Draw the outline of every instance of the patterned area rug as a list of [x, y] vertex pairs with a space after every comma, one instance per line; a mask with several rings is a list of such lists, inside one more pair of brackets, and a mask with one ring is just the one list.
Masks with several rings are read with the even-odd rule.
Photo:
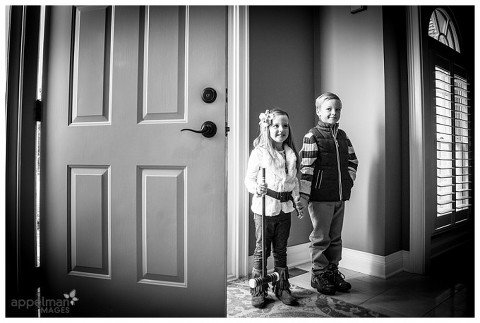
[[251, 306], [251, 297], [248, 286], [248, 282], [245, 278], [244, 280], [238, 280], [228, 283], [227, 290], [227, 317], [234, 318], [271, 318], [280, 317], [284, 318], [305, 317], [383, 317], [383, 315], [356, 305], [350, 304], [340, 300], [292, 285], [291, 287], [292, 295], [298, 299], [298, 305], [294, 306], [287, 306], [277, 299], [270, 288], [266, 306], [261, 309], [255, 308]]

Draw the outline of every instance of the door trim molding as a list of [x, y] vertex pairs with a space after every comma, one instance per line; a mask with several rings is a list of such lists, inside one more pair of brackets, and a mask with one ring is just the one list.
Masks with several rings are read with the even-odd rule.
[[7, 44], [6, 57], [7, 61], [6, 80], [6, 101], [5, 122], [6, 127], [5, 148], [6, 156], [5, 163], [5, 221], [6, 261], [5, 265], [6, 273], [6, 290], [7, 298], [18, 293], [20, 288], [21, 253], [20, 248], [20, 214], [21, 196], [20, 192], [21, 186], [21, 157], [22, 105], [23, 87], [26, 11], [26, 6], [13, 7], [9, 5], [6, 9], [7, 15]]
[[407, 8], [407, 48], [408, 82], [409, 118], [409, 125], [410, 185], [410, 239], [409, 266], [408, 271], [423, 274], [425, 271], [426, 233], [425, 192], [425, 160], [424, 125], [423, 100], [422, 71], [423, 65], [421, 53], [420, 15], [418, 6], [411, 6]]
[[227, 122], [231, 130], [228, 135], [227, 142], [228, 147], [227, 158], [228, 179], [227, 190], [227, 279], [233, 279], [246, 276], [248, 272], [248, 265], [249, 195], [244, 185], [244, 181], [249, 153], [249, 83], [248, 10], [248, 6], [228, 6], [228, 95]]
[[[35, 253], [34, 246], [34, 181], [35, 131], [35, 116], [33, 107], [36, 102], [39, 35], [38, 28], [40, 17], [40, 6], [8, 6], [6, 13], [8, 18], [6, 62], [7, 63], [6, 88], [5, 132], [6, 136], [5, 149], [6, 154], [5, 163], [5, 227], [5, 257], [6, 297], [8, 302], [12, 299], [31, 294], [35, 295], [38, 285], [38, 272], [34, 266]], [[6, 316], [36, 316], [35, 308], [19, 309], [6, 306]]]

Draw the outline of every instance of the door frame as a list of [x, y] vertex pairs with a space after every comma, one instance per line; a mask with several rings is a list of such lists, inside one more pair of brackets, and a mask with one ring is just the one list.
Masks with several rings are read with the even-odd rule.
[[410, 224], [409, 232], [410, 240], [410, 246], [408, 263], [406, 267], [407, 271], [421, 274], [425, 273], [427, 256], [426, 252], [430, 250], [429, 245], [429, 236], [426, 231], [428, 227], [426, 222], [425, 201], [425, 144], [423, 102], [424, 98], [423, 83], [423, 65], [421, 47], [421, 39], [420, 12], [418, 6], [407, 6], [407, 53], [408, 75], [409, 145], [409, 186], [410, 206], [409, 210]]
[[6, 265], [6, 316], [36, 316], [35, 308], [26, 308], [14, 310], [7, 302], [14, 299], [33, 299], [39, 282], [40, 270], [35, 267], [34, 234], [35, 140], [35, 103], [37, 96], [37, 81], [39, 34], [39, 26], [41, 13], [40, 6], [7, 6], [7, 39], [6, 126], [5, 205], [5, 228], [6, 234], [5, 241]]
[[227, 123], [231, 130], [228, 135], [227, 142], [227, 224], [227, 281], [247, 276], [248, 270], [249, 217], [249, 194], [244, 185], [244, 181], [249, 155], [249, 56], [248, 24], [248, 6], [228, 6], [228, 78], [227, 82], [228, 94]]

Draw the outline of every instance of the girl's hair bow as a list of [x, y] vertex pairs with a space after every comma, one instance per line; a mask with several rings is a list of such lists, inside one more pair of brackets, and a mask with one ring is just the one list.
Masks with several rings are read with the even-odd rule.
[[260, 113], [259, 118], [260, 119], [259, 124], [261, 128], [265, 128], [269, 126], [271, 122], [272, 118], [272, 117], [269, 110], [267, 110], [263, 113]]

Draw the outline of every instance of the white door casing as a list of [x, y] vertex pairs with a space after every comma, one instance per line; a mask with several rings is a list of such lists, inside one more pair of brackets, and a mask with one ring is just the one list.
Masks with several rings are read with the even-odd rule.
[[248, 27], [248, 6], [229, 6], [228, 13], [228, 58], [228, 123], [231, 129], [228, 138], [228, 199], [227, 203], [228, 223], [227, 279], [232, 280], [247, 276], [249, 271], [248, 263], [249, 194], [245, 187], [244, 182], [249, 154], [249, 100]]
[[[42, 264], [45, 274], [42, 290], [45, 297], [56, 298], [75, 289], [78, 301], [68, 308], [68, 313], [46, 313], [46, 315], [87, 316], [225, 316], [226, 304], [225, 128], [226, 52], [226, 7], [122, 7], [96, 7], [51, 7], [45, 113], [44, 206], [42, 219], [43, 249]], [[206, 120], [216, 123], [218, 132], [213, 138], [205, 138], [201, 134], [180, 130], [186, 128], [198, 130]], [[217, 93], [216, 101], [208, 104], [201, 100], [202, 89], [213, 87]]]

